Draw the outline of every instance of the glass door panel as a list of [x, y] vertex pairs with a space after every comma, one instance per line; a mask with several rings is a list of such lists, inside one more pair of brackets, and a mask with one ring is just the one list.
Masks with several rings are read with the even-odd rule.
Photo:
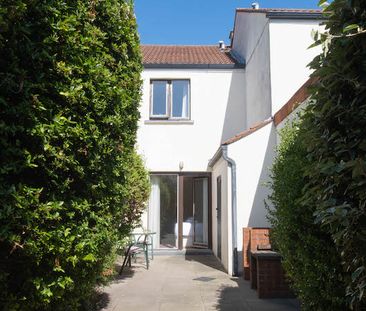
[[154, 239], [154, 245], [158, 245], [159, 248], [173, 248], [177, 247], [177, 175], [151, 175], [151, 191], [149, 207], [149, 230], [156, 232]]
[[176, 234], [177, 222], [177, 175], [161, 175], [160, 182], [160, 247], [165, 247], [172, 248], [176, 247], [176, 242], [177, 238]]
[[194, 244], [203, 245], [208, 245], [208, 178], [194, 178], [194, 198], [193, 202], [194, 222]]

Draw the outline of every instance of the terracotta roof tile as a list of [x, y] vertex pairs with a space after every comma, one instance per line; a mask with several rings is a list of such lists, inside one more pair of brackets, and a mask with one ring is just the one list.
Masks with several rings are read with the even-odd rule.
[[274, 116], [274, 122], [276, 127], [279, 124], [284, 120], [302, 103], [308, 98], [310, 97], [309, 87], [311, 87], [317, 83], [319, 79], [316, 77], [311, 77], [302, 85], [290, 99], [281, 109], [276, 112]]
[[227, 140], [222, 143], [222, 145], [228, 145], [240, 140], [248, 136], [262, 128], [273, 121], [273, 120], [272, 116], [271, 118], [264, 120], [253, 125], [248, 129], [241, 132]]
[[217, 46], [192, 46], [184, 45], [180, 46], [174, 45], [142, 45], [141, 47], [143, 58], [143, 64], [177, 64], [198, 65], [202, 64], [223, 65], [234, 65], [238, 63], [231, 54], [229, 47], [222, 50]]

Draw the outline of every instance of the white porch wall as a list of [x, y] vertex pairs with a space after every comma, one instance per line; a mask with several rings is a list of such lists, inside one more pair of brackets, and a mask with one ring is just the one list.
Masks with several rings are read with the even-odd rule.
[[232, 250], [231, 243], [231, 187], [231, 175], [226, 161], [220, 158], [212, 169], [212, 239], [213, 253], [217, 256], [217, 210], [216, 212], [217, 204], [217, 178], [221, 175], [221, 261], [224, 267], [230, 275], [232, 272], [232, 258], [231, 254]]
[[269, 179], [269, 168], [271, 167], [274, 155], [274, 150], [276, 142], [276, 133], [273, 124], [269, 124], [248, 136], [228, 146], [228, 156], [236, 161], [237, 177], [237, 235], [239, 258], [239, 263], [242, 263], [242, 227], [268, 227], [269, 225], [265, 215], [267, 214], [264, 201], [268, 201], [267, 198], [270, 192], [269, 188], [265, 186]]
[[270, 20], [269, 28], [270, 30], [270, 63], [271, 79], [272, 101], [272, 113], [277, 112], [305, 82], [309, 77], [311, 70], [306, 66], [311, 62], [313, 58], [321, 52], [321, 47], [307, 49], [313, 42], [311, 35], [312, 30], [324, 29], [324, 26], [319, 26], [320, 21], [302, 20]]
[[[143, 84], [143, 92], [140, 110], [141, 115], [137, 137], [137, 145], [139, 153], [145, 158], [147, 168], [151, 171], [179, 171], [179, 163], [184, 162], [183, 171], [206, 171], [208, 162], [222, 141], [234, 135], [244, 129], [244, 120], [245, 114], [243, 102], [244, 69], [224, 70], [211, 70], [197, 69], [193, 70], [183, 69], [145, 69], [142, 74]], [[161, 123], [148, 124], [150, 104], [150, 79], [190, 79], [191, 97], [191, 119], [194, 124], [183, 124]]]

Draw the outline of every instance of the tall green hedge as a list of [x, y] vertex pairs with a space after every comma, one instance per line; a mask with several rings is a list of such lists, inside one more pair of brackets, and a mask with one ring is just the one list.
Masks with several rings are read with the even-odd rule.
[[304, 204], [316, 206], [315, 219], [316, 223], [322, 226], [332, 237], [342, 257], [342, 263], [344, 270], [347, 274], [346, 281], [348, 285], [347, 292], [347, 298], [354, 309], [365, 310], [366, 304], [366, 131], [366, 2], [362, 0], [334, 0], [325, 11], [328, 17], [326, 25], [328, 34], [320, 36], [318, 42], [324, 46], [323, 53], [313, 60], [311, 67], [315, 70], [314, 75], [319, 77], [320, 81], [315, 90], [313, 96], [316, 103], [309, 108], [311, 112], [304, 121], [304, 129], [307, 133], [305, 142], [308, 146], [308, 157], [311, 164], [306, 171], [309, 181], [306, 186], [303, 200]]
[[[327, 17], [325, 33], [315, 35], [317, 41], [315, 45], [323, 45], [323, 52], [313, 60], [310, 65], [318, 82], [312, 91], [312, 101], [301, 118], [301, 122], [292, 139], [283, 141], [273, 168], [272, 197], [275, 207], [271, 217], [274, 228], [274, 237], [284, 257], [286, 267], [303, 302], [305, 310], [366, 310], [366, 133], [366, 2], [362, 0], [335, 0], [324, 10]], [[318, 293], [306, 291], [315, 284], [318, 286]], [[293, 242], [286, 235], [286, 229], [292, 234]], [[299, 241], [303, 243], [302, 247], [297, 248]], [[299, 258], [293, 258], [293, 250]], [[315, 254], [312, 259], [309, 252]], [[305, 257], [308, 261], [301, 261]]]
[[346, 286], [342, 280], [343, 276], [341, 264], [341, 257], [329, 233], [314, 222], [315, 205], [302, 205], [302, 195], [305, 185], [309, 182], [308, 177], [304, 176], [306, 168], [309, 163], [307, 157], [307, 147], [304, 143], [304, 134], [301, 122], [297, 121], [292, 124], [288, 124], [280, 133], [281, 141], [277, 151], [277, 155], [272, 168], [272, 177], [271, 186], [273, 191], [270, 198], [275, 208], [269, 211], [269, 219], [272, 226], [271, 238], [283, 258], [283, 266], [295, 292], [302, 304], [302, 310], [317, 311], [342, 311], [348, 309], [344, 296]]
[[0, 310], [76, 310], [81, 302], [91, 291], [102, 272], [119, 235], [128, 231], [143, 207], [148, 193], [148, 182], [146, 172], [134, 149], [139, 112], [141, 59], [132, 2], [120, 0], [2, 0], [0, 6], [0, 238]]

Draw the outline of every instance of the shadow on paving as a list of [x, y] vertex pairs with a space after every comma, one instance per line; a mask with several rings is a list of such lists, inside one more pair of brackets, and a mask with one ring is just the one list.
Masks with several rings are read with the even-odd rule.
[[191, 261], [198, 262], [206, 266], [220, 271], [225, 272], [225, 270], [222, 264], [212, 255], [185, 255], [185, 260], [187, 261]]
[[[124, 268], [124, 269], [121, 275], [118, 274], [118, 272], [117, 273], [109, 282], [109, 284], [121, 283], [125, 282], [129, 279], [133, 277], [135, 273], [135, 267], [132, 266], [131, 268], [129, 267]], [[118, 271], [120, 270], [116, 270]]]
[[[110, 302], [110, 295], [97, 288], [92, 295], [90, 300], [87, 305], [83, 306], [82, 310], [89, 311], [99, 311], [107, 308]], [[133, 277], [135, 273], [135, 269], [140, 268], [133, 265], [130, 267], [127, 265], [120, 276], [119, 272], [122, 264], [118, 262], [114, 265], [115, 273], [108, 282], [109, 285], [115, 284], [124, 283]]]
[[[90, 308], [88, 311], [178, 311], [294, 311], [300, 310], [298, 303], [293, 299], [258, 299], [256, 291], [251, 289], [249, 282], [240, 277], [230, 277], [225, 271], [221, 263], [212, 255], [181, 255], [177, 256], [159, 256], [152, 262], [151, 269], [147, 270], [143, 260], [139, 260], [135, 265], [134, 261], [131, 268], [126, 267], [121, 276], [117, 275], [109, 286], [99, 288], [100, 292], [99, 298], [94, 309]], [[120, 269], [120, 264], [116, 266], [116, 271]]]
[[90, 301], [82, 306], [82, 310], [95, 311], [99, 311], [105, 308], [109, 305], [110, 301], [110, 297], [109, 294], [108, 294], [97, 289], [98, 290], [95, 290], [91, 297]]
[[[215, 296], [210, 296], [215, 302], [210, 304], [208, 310], [229, 311], [300, 311], [300, 305], [296, 299], [259, 299], [256, 290], [250, 289], [250, 282], [245, 280], [241, 277], [231, 277], [227, 275], [224, 268], [217, 258], [212, 255], [186, 255], [184, 260], [191, 262], [197, 262], [216, 271], [217, 272], [212, 272], [206, 271], [200, 272], [198, 277], [192, 280], [203, 283], [205, 288], [213, 288], [216, 292]], [[217, 288], [214, 284], [218, 284]]]
[[271, 311], [300, 311], [300, 302], [296, 299], [285, 299], [281, 298], [271, 299], [259, 299], [256, 290], [250, 288], [250, 282], [240, 278], [231, 278], [231, 280], [237, 284], [237, 287], [228, 287], [222, 286], [218, 291], [219, 299], [216, 306], [216, 310], [223, 311]]

